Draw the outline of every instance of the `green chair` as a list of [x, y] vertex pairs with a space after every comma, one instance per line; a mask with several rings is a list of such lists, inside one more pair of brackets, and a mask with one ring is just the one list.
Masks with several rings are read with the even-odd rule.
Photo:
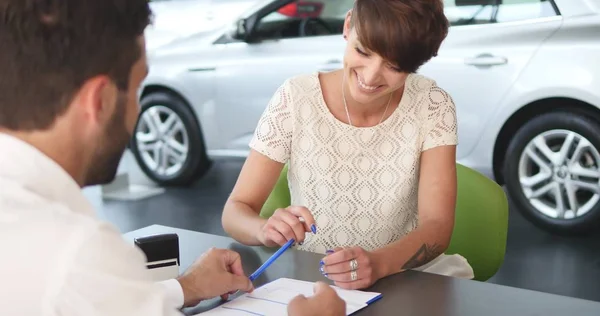
[[[508, 202], [504, 191], [498, 184], [473, 169], [457, 164], [458, 189], [454, 231], [446, 254], [459, 254], [466, 258], [473, 268], [476, 280], [485, 281], [492, 277], [499, 269], [504, 259], [506, 245], [508, 221]], [[287, 177], [287, 164], [282, 171], [275, 187], [262, 208], [260, 216], [264, 218], [270, 217], [277, 208], [284, 208], [290, 205], [291, 200]]]

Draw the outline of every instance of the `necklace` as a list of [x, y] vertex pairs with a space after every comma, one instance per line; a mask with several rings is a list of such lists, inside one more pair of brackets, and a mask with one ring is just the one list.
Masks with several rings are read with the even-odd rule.
[[[344, 72], [343, 76], [342, 89], [343, 100], [345, 109], [347, 116], [348, 121], [351, 126], [355, 126], [352, 123], [349, 112], [346, 99], [345, 92], [345, 82], [346, 76]], [[391, 99], [393, 93], [390, 93], [390, 97], [389, 98], [383, 114], [378, 124], [378, 125], [381, 124], [387, 112]]]
[[[347, 116], [348, 121], [350, 125], [350, 126], [354, 126], [352, 123], [349, 113], [349, 112], [346, 100], [345, 91], [345, 83], [346, 79], [345, 72], [343, 76], [342, 88], [342, 92], [344, 105]], [[390, 96], [383, 114], [377, 126], [382, 123], [383, 120], [387, 112], [391, 99], [393, 93], [390, 93]], [[363, 146], [358, 155], [359, 157], [359, 163], [363, 164], [363, 159], [365, 154], [364, 152], [364, 148]], [[375, 130], [373, 130], [371, 135], [371, 139], [375, 134]]]

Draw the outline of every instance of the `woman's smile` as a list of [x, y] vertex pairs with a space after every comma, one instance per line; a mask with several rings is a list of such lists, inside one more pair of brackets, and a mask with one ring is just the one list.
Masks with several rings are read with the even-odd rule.
[[360, 92], [367, 94], [373, 94], [378, 92], [381, 91], [384, 86], [385, 85], [368, 85], [362, 80], [361, 79], [357, 71], [356, 70], [352, 71], [354, 72], [356, 79], [357, 85], [359, 89]]

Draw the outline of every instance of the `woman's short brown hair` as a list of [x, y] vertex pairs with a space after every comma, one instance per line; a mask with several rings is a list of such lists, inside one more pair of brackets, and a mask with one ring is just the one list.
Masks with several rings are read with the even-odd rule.
[[442, 42], [447, 35], [449, 24], [444, 12], [443, 0], [356, 0], [352, 12], [350, 25], [356, 29], [358, 40], [365, 48], [379, 55], [405, 72], [416, 72], [419, 67], [436, 55]]

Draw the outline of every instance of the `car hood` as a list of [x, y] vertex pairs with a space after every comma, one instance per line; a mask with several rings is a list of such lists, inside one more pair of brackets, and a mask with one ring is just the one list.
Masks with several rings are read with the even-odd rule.
[[170, 43], [177, 39], [189, 37], [195, 35], [209, 34], [228, 25], [231, 25], [237, 18], [255, 5], [260, 0], [220, 0], [216, 1], [206, 0], [180, 0], [176, 1], [153, 2], [150, 4], [153, 12], [153, 23], [145, 29], [146, 45], [147, 49], [151, 51]]
[[214, 51], [213, 42], [215, 37], [223, 33], [223, 29], [218, 29], [215, 31], [210, 31], [200, 32], [187, 36], [181, 36], [176, 38], [172, 38], [169, 42], [157, 47], [147, 50], [148, 57], [155, 62], [165, 59], [170, 62], [175, 58], [179, 58], [188, 56], [195, 56], [202, 55], [206, 52], [210, 52]]

